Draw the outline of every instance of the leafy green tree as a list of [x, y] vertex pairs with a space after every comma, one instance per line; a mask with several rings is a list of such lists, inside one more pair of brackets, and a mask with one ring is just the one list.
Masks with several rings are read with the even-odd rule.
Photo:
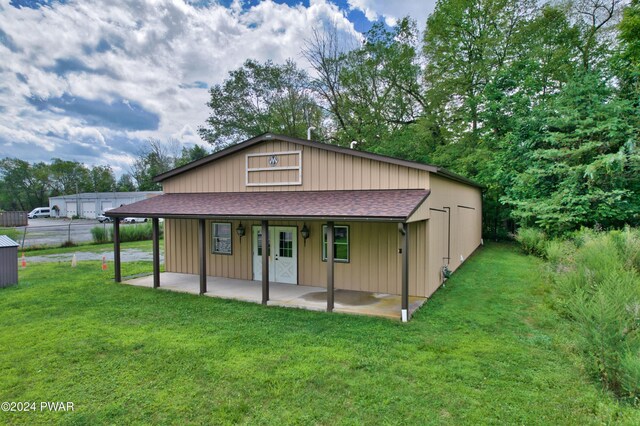
[[422, 113], [425, 102], [421, 82], [419, 37], [415, 23], [408, 18], [404, 18], [393, 28], [389, 29], [380, 23], [375, 25], [365, 34], [363, 44], [351, 49], [347, 41], [340, 39], [336, 27], [326, 28], [322, 31], [314, 31], [312, 38], [308, 40], [302, 53], [317, 73], [312, 86], [331, 123], [330, 141], [342, 145], [347, 145], [352, 141], [357, 141], [359, 149], [400, 156], [415, 153], [414, 146], [410, 150], [400, 143], [401, 136], [409, 133], [407, 127], [415, 122]]
[[82, 164], [76, 161], [70, 161], [57, 158], [53, 158], [50, 166], [51, 196], [61, 195], [65, 195], [84, 192], [93, 191], [92, 182], [89, 170]]
[[607, 62], [611, 53], [611, 47], [615, 39], [612, 35], [612, 31], [617, 23], [619, 12], [627, 0], [576, 0], [571, 3], [573, 7], [573, 16], [575, 23], [575, 27], [579, 34], [579, 41], [578, 48], [580, 52], [580, 59], [584, 73], [595, 69], [602, 71], [601, 67], [608, 68]]
[[211, 110], [206, 126], [199, 128], [200, 137], [218, 148], [267, 132], [283, 133], [290, 136], [306, 138], [308, 127], [315, 127], [318, 132], [322, 129], [322, 114], [310, 91], [310, 81], [308, 75], [290, 60], [281, 65], [268, 61], [263, 64], [253, 60], [247, 60], [240, 68], [230, 72], [228, 78], [221, 84], [213, 86], [210, 90], [211, 97], [208, 105]]
[[621, 95], [633, 102], [636, 107], [640, 107], [640, 0], [633, 0], [623, 11], [623, 17], [619, 25], [619, 29], [620, 51], [617, 58], [618, 62], [617, 67], [618, 75], [621, 81]]
[[116, 182], [114, 174], [110, 166], [95, 166], [89, 171], [91, 182], [93, 192], [106, 192], [113, 191], [116, 186]]
[[[420, 84], [421, 72], [418, 61], [418, 38], [415, 24], [405, 17], [393, 30], [388, 30], [381, 24], [376, 24], [368, 32], [363, 46], [348, 53], [345, 57], [340, 79], [344, 91], [343, 116], [348, 117], [349, 131], [344, 142], [349, 142], [352, 138], [359, 142], [360, 148], [375, 151], [386, 151], [387, 154], [397, 155], [389, 146], [384, 147], [384, 142], [395, 139], [408, 125], [413, 124], [422, 113], [425, 102]], [[399, 140], [396, 144], [400, 152]]]
[[117, 191], [126, 192], [133, 192], [137, 190], [137, 188], [133, 178], [130, 174], [124, 173], [118, 180], [116, 185]]
[[48, 205], [49, 177], [49, 166], [44, 163], [37, 163], [32, 165], [25, 161], [15, 158], [5, 158], [0, 161], [0, 208], [7, 210], [14, 210], [29, 211], [36, 207]]
[[195, 145], [191, 148], [183, 147], [180, 155], [175, 161], [175, 167], [181, 166], [197, 160], [209, 155], [209, 152], [204, 148], [199, 145]]
[[506, 161], [510, 161], [514, 169], [503, 201], [513, 207], [513, 216], [521, 225], [538, 226], [552, 234], [557, 235], [585, 226], [619, 227], [627, 223], [634, 225], [640, 222], [640, 156], [637, 149], [637, 128], [633, 126], [638, 112], [629, 101], [618, 98], [599, 73], [590, 72], [577, 76], [546, 102], [533, 108], [530, 116], [521, 119], [507, 146]]
[[450, 142], [461, 143], [466, 139], [477, 144], [480, 132], [484, 127], [481, 114], [486, 107], [485, 89], [499, 71], [513, 61], [518, 52], [517, 40], [521, 29], [533, 11], [533, 3], [527, 0], [514, 1], [510, 0], [441, 0], [428, 20], [424, 35], [424, 54], [426, 58], [425, 80], [430, 106], [429, 112], [446, 115], [450, 133]]
[[167, 171], [175, 167], [175, 156], [171, 152], [171, 146], [163, 143], [156, 139], [149, 139], [146, 144], [141, 150], [136, 160], [132, 166], [132, 170], [131, 174], [137, 183], [136, 187], [140, 191], [156, 191], [161, 190], [161, 185], [153, 181], [154, 177]]

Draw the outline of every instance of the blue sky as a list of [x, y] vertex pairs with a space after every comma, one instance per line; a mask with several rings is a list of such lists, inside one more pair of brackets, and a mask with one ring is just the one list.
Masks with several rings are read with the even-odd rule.
[[0, 0], [0, 157], [16, 157], [30, 161], [48, 161], [54, 157], [79, 161], [88, 165], [110, 165], [118, 175], [128, 170], [141, 146], [149, 138], [178, 141], [178, 145], [203, 144], [196, 131], [207, 119], [208, 88], [223, 81], [229, 71], [238, 67], [248, 58], [278, 62], [291, 58], [304, 68], [308, 67], [299, 52], [314, 28], [322, 28], [323, 23], [333, 23], [344, 36], [357, 38], [379, 19], [391, 26], [398, 19], [410, 14], [422, 28], [436, 0], [266, 0]]

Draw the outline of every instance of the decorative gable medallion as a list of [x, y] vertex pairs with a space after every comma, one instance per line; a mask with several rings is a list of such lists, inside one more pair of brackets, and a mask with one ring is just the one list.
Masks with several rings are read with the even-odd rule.
[[277, 186], [302, 185], [302, 151], [284, 151], [282, 152], [258, 153], [246, 154], [246, 186]]

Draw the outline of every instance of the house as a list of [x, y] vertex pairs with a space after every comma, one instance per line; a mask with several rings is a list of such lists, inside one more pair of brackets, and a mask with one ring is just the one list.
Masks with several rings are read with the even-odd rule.
[[[409, 319], [409, 296], [427, 298], [439, 288], [448, 272], [456, 270], [481, 244], [482, 188], [473, 181], [438, 167], [374, 154], [317, 142], [266, 133], [155, 177], [164, 186], [162, 195], [111, 210], [107, 214], [114, 217], [151, 217], [154, 225], [154, 258], [158, 257], [158, 219], [165, 218], [165, 272], [199, 275], [200, 294], [207, 293], [207, 276], [232, 278], [262, 283], [262, 303], [268, 304], [270, 284], [282, 283], [326, 289], [326, 310], [333, 311], [335, 290], [348, 290], [401, 296], [400, 316], [404, 322]], [[115, 267], [116, 281], [121, 281], [118, 221], [114, 225]], [[161, 285], [158, 260], [154, 264], [153, 287]]]
[[126, 205], [158, 195], [163, 193], [159, 191], [119, 192], [95, 192], [74, 194], [57, 196], [49, 198], [49, 206], [52, 213], [52, 217], [67, 217], [71, 218], [76, 216], [88, 219], [94, 219], [108, 210], [122, 205]]

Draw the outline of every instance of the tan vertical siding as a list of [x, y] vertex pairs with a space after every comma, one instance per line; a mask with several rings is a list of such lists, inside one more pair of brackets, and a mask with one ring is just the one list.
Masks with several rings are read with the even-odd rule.
[[428, 296], [437, 290], [442, 281], [441, 268], [446, 264], [448, 231], [448, 213], [444, 211], [433, 210], [428, 222], [429, 252], [429, 262], [427, 282], [427, 288], [426, 295]]
[[[431, 188], [431, 194], [427, 202], [416, 211], [409, 224], [410, 295], [429, 296], [440, 286], [440, 272], [447, 249], [448, 238], [449, 214], [429, 209], [451, 208], [451, 252], [450, 269], [455, 270], [460, 264], [460, 256], [466, 259], [479, 244], [481, 232], [481, 193], [479, 189], [443, 178], [425, 171], [281, 141], [268, 141], [164, 181], [165, 192], [233, 192], [256, 191], [345, 190]], [[335, 264], [336, 288], [401, 294], [401, 256], [398, 252], [400, 239], [396, 223], [349, 222], [335, 225], [347, 224], [350, 228], [350, 262]], [[302, 150], [302, 185], [246, 187], [246, 154], [291, 151]], [[242, 221], [247, 234], [241, 240], [234, 231], [240, 222], [232, 221], [233, 255], [211, 254], [211, 221], [207, 221], [207, 271], [209, 275], [252, 280], [252, 225], [260, 225], [258, 221]], [[165, 222], [166, 271], [198, 273], [198, 220], [169, 220]], [[311, 234], [305, 245], [299, 231], [305, 222], [285, 222], [278, 221], [269, 224], [298, 226], [298, 270], [299, 284], [324, 287], [326, 282], [326, 262], [321, 261], [321, 222], [306, 222]], [[261, 179], [272, 182], [290, 178], [291, 172], [255, 173]], [[292, 160], [283, 157], [283, 164], [288, 164]]]
[[[265, 141], [265, 142], [163, 181], [163, 188], [166, 193], [185, 192], [233, 192], [256, 191], [293, 191], [373, 189], [429, 188], [429, 173], [425, 171], [325, 150], [281, 141]], [[246, 155], [252, 153], [263, 153], [293, 151], [302, 151], [302, 185], [256, 186], [246, 186]], [[286, 171], [272, 172], [253, 172], [250, 178], [252, 183], [263, 182], [289, 181], [297, 172]], [[289, 164], [293, 160], [283, 155], [283, 163]], [[255, 164], [262, 167], [265, 160], [256, 160]]]
[[[397, 223], [389, 223], [349, 222], [335, 225], [349, 225], [350, 239], [350, 263], [335, 263], [335, 288], [340, 289], [397, 294], [401, 294], [401, 256], [398, 252], [400, 241]], [[207, 275], [249, 280], [253, 279], [252, 226], [260, 226], [260, 221], [242, 221], [247, 232], [241, 241], [235, 232], [239, 222], [232, 220], [232, 255], [211, 254], [211, 221], [206, 222]], [[298, 239], [298, 268], [299, 284], [326, 287], [327, 265], [322, 261], [321, 230], [324, 222], [271, 221], [269, 226], [296, 226]], [[195, 274], [199, 273], [198, 232], [198, 220], [168, 219], [165, 221], [166, 271]], [[426, 222], [410, 223], [410, 242], [409, 246], [410, 266], [410, 296], [426, 296], [426, 261], [427, 257]], [[310, 237], [305, 244], [299, 232], [305, 222], [310, 230]]]
[[[439, 243], [440, 233], [444, 231], [445, 253], [448, 236], [448, 221], [450, 216], [451, 241], [449, 270], [454, 271], [462, 264], [461, 257], [465, 260], [480, 245], [482, 229], [481, 223], [482, 219], [482, 198], [481, 189], [460, 183], [435, 175], [430, 175], [431, 193], [428, 200], [429, 208], [446, 210], [446, 213], [436, 214], [435, 210], [431, 211], [429, 222], [430, 250], [430, 260], [429, 285], [430, 291], [440, 285], [440, 275], [439, 271], [442, 266], [442, 256], [438, 256], [437, 252], [442, 250]], [[440, 263], [437, 268], [436, 263]], [[440, 215], [444, 216], [441, 220]]]
[[409, 295], [428, 297], [427, 280], [427, 273], [429, 268], [427, 252], [427, 221], [421, 221], [409, 224]]

